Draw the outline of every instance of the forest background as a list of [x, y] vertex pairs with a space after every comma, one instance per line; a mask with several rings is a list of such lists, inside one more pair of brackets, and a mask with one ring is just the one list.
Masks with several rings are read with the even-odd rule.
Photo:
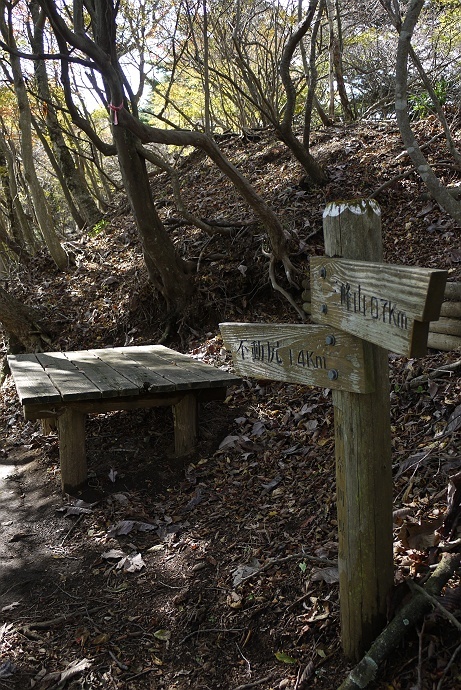
[[[368, 3], [319, 0], [308, 5], [302, 2], [112, 2], [108, 1], [65, 3], [33, 0], [29, 2], [1, 2], [2, 102], [0, 125], [1, 220], [0, 235], [2, 274], [7, 278], [11, 265], [24, 263], [44, 246], [59, 270], [69, 270], [75, 257], [71, 244], [88, 233], [103, 231], [118, 193], [124, 190], [135, 220], [148, 276], [156, 299], [161, 299], [164, 333], [176, 332], [191, 304], [191, 297], [200, 282], [200, 272], [167, 230], [172, 218], [160, 218], [162, 192], [155, 180], [160, 170], [167, 173], [175, 198], [175, 222], [202, 230], [210, 236], [232, 233], [246, 224], [222, 208], [218, 214], [193, 214], [184, 201], [179, 167], [192, 149], [202, 150], [248, 207], [246, 231], [265, 235], [260, 250], [267, 259], [270, 284], [290, 302], [293, 310], [303, 319], [299, 301], [299, 266], [293, 264], [292, 230], [270, 205], [270, 190], [259, 191], [223, 151], [223, 142], [233, 132], [250, 138], [269, 127], [296, 160], [296, 174], [307, 190], [328, 185], [329, 174], [320, 150], [312, 153], [311, 138], [316, 128], [367, 120], [396, 122], [412, 163], [433, 198], [459, 225], [461, 216], [457, 195], [447, 188], [455, 179], [461, 158], [451, 128], [459, 100], [459, 7], [454, 2]], [[52, 339], [37, 313], [14, 301], [14, 294], [0, 288], [0, 319], [8, 336], [27, 349], [40, 349]], [[438, 119], [451, 161], [444, 170], [432, 168], [423, 151], [428, 142], [418, 140], [412, 123], [433, 112]], [[357, 152], [350, 151], [350, 164]]]
[[[327, 201], [357, 197], [375, 198], [382, 207], [385, 261], [448, 269], [449, 283], [460, 288], [460, 61], [459, 7], [456, 2], [201, 2], [0, 1], [1, 97], [0, 130], [0, 319], [5, 337], [1, 353], [165, 342], [210, 363], [230, 367], [216, 329], [220, 320], [308, 320], [305, 289], [309, 256], [323, 254], [322, 213]], [[339, 606], [334, 568], [337, 549], [334, 484], [333, 413], [327, 391], [249, 381], [230, 394], [225, 406], [205, 406], [199, 456], [185, 468], [167, 453], [173, 430], [164, 410], [88, 419], [91, 502], [83, 506], [59, 495], [58, 441], [23, 419], [10, 377], [2, 387], [0, 459], [18, 470], [9, 481], [1, 539], [3, 588], [2, 682], [48, 688], [77, 676], [81, 688], [228, 687], [330, 688], [339, 685], [349, 666], [339, 651]], [[436, 530], [447, 507], [446, 486], [459, 468], [460, 419], [457, 338], [443, 334], [444, 354], [435, 350], [419, 361], [390, 356], [396, 523], [396, 582], [423, 581], [438, 555]], [[375, 688], [458, 687], [460, 644], [434, 614], [382, 671]], [[157, 525], [155, 532], [119, 534], [115, 525], [126, 518]], [[443, 596], [444, 607], [460, 608], [453, 586]], [[107, 552], [129, 564], [118, 569]], [[248, 582], [237, 581], [243, 567], [250, 576]], [[460, 296], [449, 306], [459, 311]]]

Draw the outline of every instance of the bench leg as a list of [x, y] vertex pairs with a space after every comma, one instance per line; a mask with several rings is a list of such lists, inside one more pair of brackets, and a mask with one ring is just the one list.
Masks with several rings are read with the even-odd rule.
[[173, 406], [174, 420], [175, 446], [175, 454], [179, 457], [188, 455], [194, 452], [197, 444], [198, 412], [197, 400], [195, 394], [187, 394], [180, 402]]
[[55, 418], [45, 418], [41, 420], [42, 427], [42, 431], [43, 435], [47, 435], [51, 434], [55, 432], [57, 427], [57, 423]]
[[85, 448], [85, 415], [71, 408], [67, 408], [58, 418], [59, 445], [62, 489], [66, 492], [71, 492], [83, 484], [87, 478], [87, 470]]

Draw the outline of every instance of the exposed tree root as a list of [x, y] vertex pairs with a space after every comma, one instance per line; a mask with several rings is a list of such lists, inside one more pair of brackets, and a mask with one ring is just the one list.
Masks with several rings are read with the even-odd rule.
[[417, 592], [409, 602], [403, 606], [395, 617], [377, 638], [366, 655], [351, 671], [338, 690], [355, 690], [364, 688], [375, 679], [380, 663], [387, 658], [392, 650], [396, 648], [408, 631], [418, 623], [431, 608], [433, 604], [431, 599], [427, 595], [433, 596], [439, 593], [459, 566], [461, 559], [461, 554], [445, 554], [433, 573], [426, 582], [423, 593]]
[[420, 376], [414, 378], [405, 385], [411, 389], [416, 388], [420, 385], [429, 381], [430, 380], [446, 374], [452, 375], [456, 373], [461, 370], [461, 360], [458, 360], [452, 363], [444, 365], [441, 367], [424, 374]]
[[[278, 284], [275, 274], [275, 266], [276, 260], [272, 255], [269, 264], [269, 275], [271, 283], [273, 289], [281, 293], [287, 300], [290, 304], [296, 311], [303, 322], [306, 320], [306, 315], [300, 306], [298, 306], [291, 295], [283, 288]], [[284, 260], [284, 265], [287, 271], [287, 266]], [[288, 257], [286, 259], [290, 264]]]

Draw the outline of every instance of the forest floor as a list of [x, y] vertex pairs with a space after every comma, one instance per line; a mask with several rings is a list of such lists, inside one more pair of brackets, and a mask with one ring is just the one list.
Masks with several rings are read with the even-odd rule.
[[[208, 403], [201, 408], [199, 453], [185, 462], [173, 459], [171, 413], [165, 408], [91, 416], [87, 421], [88, 488], [76, 497], [61, 494], [57, 436], [42, 436], [40, 424], [24, 421], [11, 377], [7, 377], [1, 389], [0, 447], [0, 688], [164, 690], [249, 688], [299, 690], [335, 690], [352, 668], [341, 653], [338, 592], [333, 413], [330, 391], [295, 385], [249, 380], [230, 390], [226, 403]], [[263, 233], [228, 184], [200, 153], [192, 153], [182, 165], [182, 184], [188, 209], [205, 218], [232, 218], [237, 228], [233, 234], [211, 236], [177, 223], [170, 185], [162, 174], [152, 178], [154, 196], [183, 257], [198, 266], [195, 310], [184, 316], [177, 337], [166, 344], [216, 366], [232, 367], [219, 335], [219, 321], [298, 322], [296, 311], [269, 286], [267, 260], [261, 250]], [[164, 328], [161, 304], [149, 285], [127, 201], [119, 197], [102, 232], [67, 239], [76, 265], [60, 274], [44, 254], [12, 270], [7, 286], [17, 296], [41, 310], [55, 335], [54, 350], [158, 343]], [[396, 586], [410, 577], [421, 583], [440, 556], [436, 531], [446, 514], [449, 479], [461, 470], [460, 378], [446, 373], [412, 387], [412, 381], [459, 359], [459, 352], [432, 352], [418, 360], [389, 355], [393, 447]], [[235, 136], [222, 143], [225, 152], [278, 213], [290, 239], [294, 264], [306, 274], [310, 255], [323, 255], [322, 212], [328, 200], [369, 197], [385, 183], [410, 170], [394, 123], [366, 123], [317, 132], [312, 150], [328, 168], [330, 182], [323, 188], [302, 188], [299, 167], [268, 131], [250, 140]], [[449, 280], [461, 280], [461, 232], [425, 194], [415, 174], [409, 173], [382, 190], [376, 197], [382, 209], [385, 261], [449, 270]], [[432, 613], [418, 630], [412, 630], [368, 687], [383, 690], [454, 690], [461, 687], [459, 634], [443, 615]], [[448, 184], [461, 181], [435, 140], [425, 152]], [[443, 605], [456, 614], [461, 608], [459, 577], [455, 575], [444, 594]], [[417, 125], [423, 142], [438, 134], [435, 122], [428, 120]]]

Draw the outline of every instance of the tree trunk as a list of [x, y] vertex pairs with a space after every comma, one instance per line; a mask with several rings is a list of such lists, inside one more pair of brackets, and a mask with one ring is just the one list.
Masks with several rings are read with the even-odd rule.
[[410, 5], [400, 30], [396, 61], [396, 99], [395, 104], [397, 121], [403, 142], [416, 170], [426, 185], [430, 193], [440, 206], [455, 220], [457, 224], [461, 226], [461, 205], [442, 184], [434, 173], [416, 141], [416, 138], [411, 128], [408, 112], [407, 90], [408, 60], [411, 44], [411, 39], [420, 13], [424, 5], [424, 0], [415, 0]]
[[2, 167], [2, 184], [6, 198], [11, 200], [11, 204], [7, 202], [8, 216], [11, 234], [16, 242], [27, 252], [33, 254], [39, 245], [38, 240], [34, 233], [30, 223], [23, 208], [18, 190], [15, 166], [15, 160], [12, 152], [4, 136], [3, 127], [3, 123], [0, 123], [0, 155], [5, 162], [5, 168]]
[[[78, 208], [78, 215], [73, 213], [72, 205], [70, 209], [76, 222], [81, 228], [82, 216], [86, 226], [92, 227], [101, 220], [102, 214], [90, 194], [85, 180], [76, 167], [63, 135], [52, 101], [46, 69], [44, 61], [35, 61], [35, 76], [37, 81], [38, 93], [45, 106], [45, 119], [53, 150], [65, 181], [67, 188], [71, 194]], [[33, 51], [37, 54], [44, 54], [43, 28], [45, 17], [41, 11], [36, 0], [32, 0], [29, 4], [34, 23], [34, 32], [31, 42]]]
[[45, 344], [50, 342], [49, 336], [45, 330], [40, 324], [40, 314], [35, 310], [25, 305], [23, 301], [18, 300], [13, 297], [0, 286], [0, 321], [8, 337], [12, 337], [18, 341], [26, 352], [42, 351]]
[[[44, 193], [37, 176], [33, 154], [32, 129], [30, 107], [23, 77], [20, 59], [13, 51], [10, 56], [10, 61], [14, 82], [14, 88], [17, 100], [19, 112], [19, 126], [21, 134], [21, 150], [24, 175], [32, 197], [36, 218], [43, 238], [53, 260], [60, 269], [64, 270], [68, 264], [67, 255], [60, 242], [55, 230], [55, 224], [50, 214]], [[5, 4], [3, 0], [0, 4], [1, 14], [0, 18], [1, 30], [4, 40], [10, 46], [12, 50], [17, 52], [17, 47], [13, 37], [13, 28], [5, 24]]]
[[144, 257], [150, 279], [163, 295], [171, 316], [181, 313], [186, 307], [192, 291], [191, 277], [186, 273], [185, 264], [179, 256], [155, 209], [145, 163], [136, 150], [136, 137], [124, 128], [114, 125], [113, 130], [123, 182], [135, 219], [143, 250]]
[[[338, 8], [333, 0], [326, 0], [328, 19], [330, 31], [330, 79], [332, 75], [336, 82], [337, 90], [340, 98], [344, 119], [347, 122], [353, 121], [354, 117], [345, 88], [342, 60], [342, 49], [339, 36], [340, 32], [340, 20]], [[335, 23], [338, 25], [338, 32], [336, 32]], [[334, 116], [334, 104], [333, 107], [333, 112], [329, 114]]]
[[317, 6], [317, 0], [312, 0], [305, 18], [300, 24], [287, 42], [283, 51], [280, 67], [280, 74], [285, 90], [287, 99], [284, 116], [281, 122], [274, 123], [279, 136], [301, 164], [309, 177], [315, 182], [319, 184], [326, 182], [327, 178], [325, 172], [303, 143], [297, 138], [293, 131], [292, 126], [296, 102], [296, 90], [290, 72], [290, 66], [294, 51], [303, 38], [313, 21]]

